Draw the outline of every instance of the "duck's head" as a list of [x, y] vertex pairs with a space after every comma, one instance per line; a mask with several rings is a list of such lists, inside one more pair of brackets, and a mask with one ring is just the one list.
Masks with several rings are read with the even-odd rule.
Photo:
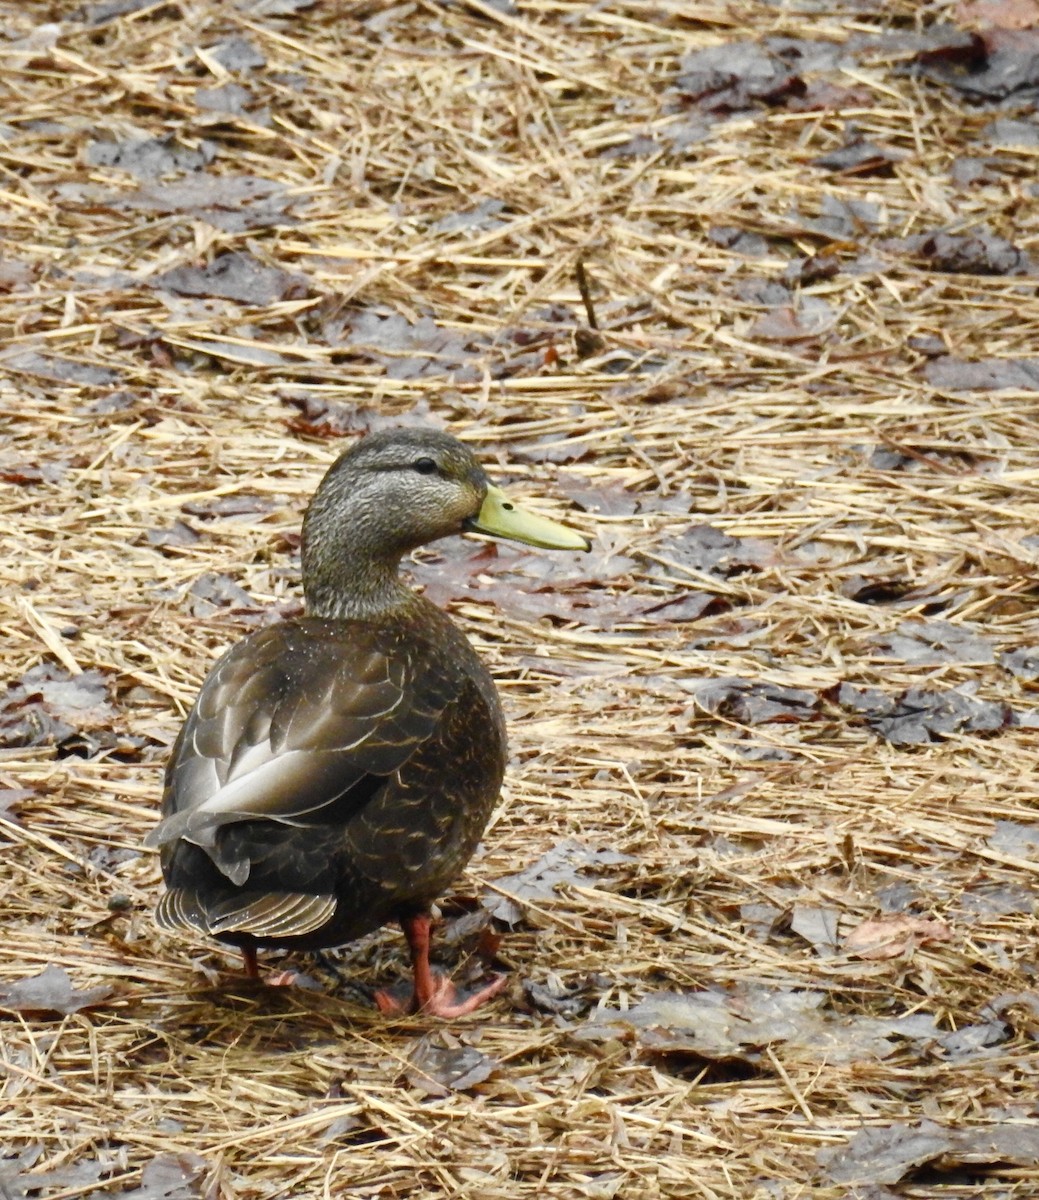
[[361, 601], [362, 595], [395, 584], [398, 560], [414, 548], [450, 535], [467, 532], [482, 533], [545, 548], [589, 550], [589, 540], [567, 527], [518, 507], [493, 485], [471, 451], [454, 437], [435, 429], [403, 428], [373, 433], [359, 440], [340, 456], [325, 475], [307, 511], [303, 529], [302, 570], [309, 611], [319, 616], [350, 607], [348, 592]]

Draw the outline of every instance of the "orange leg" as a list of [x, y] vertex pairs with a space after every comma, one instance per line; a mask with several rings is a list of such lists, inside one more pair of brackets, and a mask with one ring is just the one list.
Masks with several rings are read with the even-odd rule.
[[259, 979], [259, 973], [256, 947], [251, 945], [246, 945], [241, 947], [241, 952], [243, 956], [245, 970], [248, 977], [252, 979]]
[[388, 1015], [402, 1015], [406, 1013], [425, 1013], [449, 1019], [469, 1014], [496, 995], [506, 986], [507, 976], [498, 976], [480, 990], [462, 998], [452, 980], [432, 970], [429, 959], [432, 921], [431, 914], [427, 911], [400, 918], [400, 923], [410, 949], [413, 974], [413, 990], [409, 1001], [403, 1003], [387, 991], [377, 992], [375, 998], [380, 1010]]

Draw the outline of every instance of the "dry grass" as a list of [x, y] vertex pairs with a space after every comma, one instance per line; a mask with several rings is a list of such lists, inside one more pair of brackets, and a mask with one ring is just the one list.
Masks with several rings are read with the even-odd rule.
[[[863, 95], [844, 112], [754, 108], [707, 126], [687, 150], [668, 149], [670, 132], [698, 118], [668, 94], [683, 53], [753, 34], [835, 39], [914, 22], [923, 6], [839, 4], [812, 14], [777, 5], [522, 0], [511, 15], [481, 3], [322, 3], [286, 18], [207, 0], [182, 0], [88, 25], [66, 4], [0, 4], [4, 27], [0, 156], [6, 231], [0, 312], [8, 337], [2, 397], [3, 667], [12, 685], [41, 661], [103, 672], [114, 709], [105, 750], [84, 758], [43, 745], [2, 750], [0, 787], [32, 790], [1, 827], [4, 912], [0, 981], [63, 966], [79, 988], [114, 985], [107, 1003], [66, 1016], [4, 1014], [0, 1147], [9, 1156], [40, 1146], [33, 1172], [55, 1172], [40, 1194], [63, 1200], [138, 1186], [141, 1168], [161, 1152], [198, 1154], [199, 1194], [217, 1198], [310, 1197], [843, 1197], [815, 1160], [861, 1128], [929, 1117], [941, 1125], [1031, 1124], [1039, 1062], [1024, 1001], [999, 1044], [961, 1057], [909, 1042], [850, 1063], [778, 1041], [749, 1066], [652, 1052], [627, 1032], [589, 1039], [584, 1018], [541, 1013], [523, 997], [526, 979], [620, 1010], [653, 992], [725, 988], [822, 989], [833, 1015], [930, 1013], [942, 1031], [978, 1022], [986, 1005], [1034, 984], [1036, 859], [989, 843], [998, 820], [1032, 824], [1039, 791], [1035, 732], [961, 733], [919, 748], [893, 747], [827, 701], [809, 723], [746, 725], [698, 707], [691, 689], [703, 678], [737, 676], [820, 692], [838, 685], [964, 687], [1028, 710], [1030, 685], [993, 662], [911, 663], [873, 644], [909, 619], [941, 618], [987, 637], [998, 654], [1032, 645], [1039, 496], [1034, 391], [942, 392], [928, 384], [910, 338], [941, 337], [958, 358], [1028, 356], [1039, 329], [1035, 279], [938, 273], [883, 240], [982, 224], [1039, 256], [1034, 147], [1006, 148], [992, 181], [958, 188], [949, 169], [994, 115], [897, 69], [908, 55], [869, 53], [843, 80]], [[534, 903], [500, 950], [517, 981], [509, 997], [447, 1031], [422, 1020], [389, 1025], [347, 990], [258, 992], [237, 984], [232, 956], [159, 934], [151, 920], [159, 872], [139, 843], [154, 819], [165, 750], [212, 657], [258, 618], [245, 605], [206, 608], [189, 591], [204, 575], [229, 575], [262, 607], [290, 610], [299, 593], [291, 547], [305, 500], [341, 443], [290, 430], [300, 396], [413, 419], [426, 413], [473, 442], [508, 485], [560, 513], [575, 485], [629, 489], [646, 511], [575, 517], [600, 548], [569, 586], [583, 616], [533, 619], [473, 589], [453, 610], [496, 670], [508, 709], [513, 755], [504, 805], [459, 891], [472, 895], [569, 837], [631, 857]], [[90, 156], [97, 139], [172, 136], [189, 150], [213, 143], [209, 176], [254, 175], [285, 187], [280, 216], [237, 231], [217, 216], [125, 204], [146, 182]], [[803, 290], [833, 308], [833, 326], [816, 339], [760, 340], [752, 287], [828, 244], [790, 215], [817, 216], [825, 196], [876, 204], [881, 226], [829, 247], [848, 268]], [[880, 961], [814, 945], [782, 924], [757, 934], [741, 905], [835, 909], [841, 936], [877, 913], [899, 884], [915, 913], [948, 921], [953, 936]], [[377, 360], [327, 336], [335, 321], [370, 305], [484, 341], [461, 372], [408, 375], [406, 346]], [[173, 295], [148, 281], [232, 249], [306, 277], [307, 289], [261, 305]], [[770, 548], [757, 570], [664, 580], [665, 543], [699, 519]], [[420, 1040], [476, 1048], [499, 1063], [486, 1081], [433, 1097], [405, 1069]], [[1034, 1196], [1039, 1172], [1028, 1165], [907, 1180], [890, 1195]], [[846, 123], [904, 157], [887, 176], [835, 176], [809, 164], [843, 142]], [[388, 929], [338, 956], [348, 978], [370, 985], [402, 970], [401, 938]], [[574, 264], [586, 258], [606, 349], [582, 361], [554, 304], [581, 313]], [[690, 623], [645, 610], [686, 586], [723, 601]], [[251, 115], [227, 117], [199, 107], [196, 89], [246, 85]], [[230, 74], [211, 50], [232, 35], [248, 39], [268, 65]], [[764, 234], [764, 255], [744, 258], [710, 237], [719, 224]], [[856, 577], [904, 584], [902, 602], [867, 604], [849, 598]], [[238, 515], [204, 519], [182, 508], [236, 495], [270, 501]], [[453, 229], [439, 223], [486, 200], [503, 201], [494, 226]], [[80, 365], [114, 373], [49, 380], [27, 350]], [[203, 536], [172, 547], [147, 538], [180, 518]], [[637, 135], [658, 137], [662, 151], [635, 157], [602, 153]], [[999, 888], [1026, 889], [1016, 907], [973, 903]], [[567, 440], [571, 462], [539, 461], [544, 440]], [[516, 327], [543, 338], [517, 367]], [[567, 580], [572, 564], [553, 558], [548, 582]], [[93, 1161], [98, 1179], [58, 1171]], [[663, 503], [688, 493], [692, 517]]]

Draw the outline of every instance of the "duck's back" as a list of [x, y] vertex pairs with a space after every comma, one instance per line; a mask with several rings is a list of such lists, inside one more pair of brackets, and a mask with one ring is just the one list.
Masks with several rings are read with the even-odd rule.
[[453, 879], [472, 855], [499, 793], [505, 762], [505, 729], [494, 683], [466, 639], [440, 609], [418, 599], [408, 610], [375, 622], [305, 618], [275, 625], [250, 635], [225, 655], [209, 674], [171, 756], [163, 802], [163, 822], [150, 840], [160, 846], [168, 890], [159, 905], [159, 919], [168, 926], [194, 927], [233, 943], [293, 947], [331, 946], [350, 940], [409, 910], [429, 904]]

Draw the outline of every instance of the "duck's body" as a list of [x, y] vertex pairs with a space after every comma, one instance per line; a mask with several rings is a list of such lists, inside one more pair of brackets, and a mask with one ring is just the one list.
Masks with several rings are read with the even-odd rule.
[[159, 846], [167, 890], [156, 911], [161, 926], [199, 930], [241, 948], [254, 969], [256, 948], [317, 949], [344, 944], [396, 918], [409, 938], [415, 970], [415, 1006], [450, 1016], [470, 1010], [501, 986], [501, 980], [461, 1004], [428, 970], [429, 907], [471, 858], [499, 794], [506, 756], [505, 728], [494, 681], [463, 635], [443, 612], [405, 586], [397, 577], [398, 558], [414, 545], [469, 528], [577, 549], [582, 540], [559, 526], [519, 513], [492, 491], [470, 452], [444, 434], [405, 430], [364, 439], [332, 466], [307, 514], [302, 571], [310, 616], [261, 629], [236, 645], [213, 667], [177, 740], [168, 769], [162, 809], [164, 820], [148, 841]]

